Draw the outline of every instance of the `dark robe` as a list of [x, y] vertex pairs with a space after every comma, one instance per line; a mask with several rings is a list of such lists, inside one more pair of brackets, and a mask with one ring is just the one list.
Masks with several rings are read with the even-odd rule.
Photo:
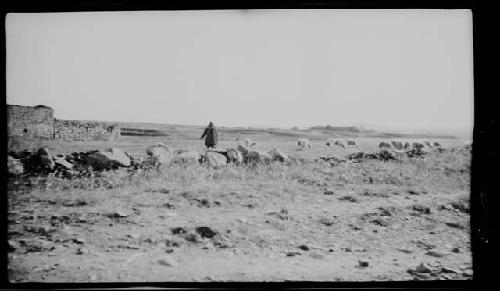
[[210, 127], [209, 125], [204, 131], [201, 137], [201, 138], [205, 137], [205, 146], [209, 148], [212, 147], [212, 148], [216, 146], [218, 142], [217, 129], [216, 131], [215, 127]]

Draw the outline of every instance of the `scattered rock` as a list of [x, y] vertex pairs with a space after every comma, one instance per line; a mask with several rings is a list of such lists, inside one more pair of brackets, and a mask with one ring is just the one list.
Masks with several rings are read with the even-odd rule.
[[72, 240], [74, 241], [73, 242], [77, 243], [78, 244], [83, 244], [87, 241], [85, 239], [81, 238], [76, 238]]
[[424, 254], [431, 256], [441, 258], [439, 257], [443, 257], [447, 255], [443, 253], [438, 251], [431, 250], [427, 252]]
[[347, 159], [355, 163], [364, 162], [362, 161], [371, 160], [377, 160], [386, 161], [397, 160], [396, 156], [392, 153], [386, 150], [381, 150], [381, 151], [377, 153], [370, 152], [364, 153], [366, 152], [359, 152], [353, 153], [347, 156]]
[[268, 163], [272, 161], [272, 159], [270, 155], [264, 152], [256, 150], [252, 150], [248, 152], [245, 157], [245, 162], [251, 164], [255, 164], [253, 165], [260, 163]]
[[412, 207], [412, 211], [413, 210], [419, 213], [428, 215], [432, 213], [431, 212], [430, 208], [422, 205], [413, 205]]
[[454, 222], [446, 222], [445, 224], [450, 227], [455, 228], [463, 229], [463, 226], [461, 224]]
[[452, 208], [464, 213], [470, 213], [470, 207], [468, 202], [462, 201], [454, 201], [456, 202], [451, 202], [450, 205]]
[[324, 195], [333, 195], [335, 194], [334, 189], [328, 189], [324, 191]]
[[54, 162], [56, 166], [60, 166], [65, 169], [70, 170], [73, 168], [73, 165], [65, 160], [61, 158], [57, 158], [59, 159], [55, 159]]
[[319, 223], [320, 223], [326, 226], [331, 226], [335, 224], [335, 221], [329, 218], [324, 217], [319, 219]]
[[446, 273], [450, 273], [457, 274], [462, 273], [460, 272], [462, 271], [458, 270], [448, 267], [443, 267], [445, 266], [441, 267], [441, 272]]
[[20, 248], [20, 247], [19, 243], [13, 240], [8, 240], [9, 249], [12, 251], [13, 251]]
[[195, 230], [195, 232], [201, 236], [203, 238], [210, 238], [214, 237], [217, 233], [217, 232], [212, 230], [211, 228], [207, 227], [196, 227]]
[[196, 151], [187, 151], [179, 154], [178, 155], [176, 158], [177, 161], [184, 163], [198, 163], [200, 162], [201, 154]]
[[172, 228], [171, 230], [173, 234], [186, 234], [187, 232], [184, 228], [180, 227], [174, 227], [176, 228]]
[[268, 152], [268, 154], [271, 158], [273, 161], [277, 161], [285, 163], [290, 162], [289, 156], [275, 148], [272, 149], [272, 150]]
[[40, 155], [39, 157], [39, 161], [41, 166], [52, 171], [55, 167], [55, 163], [51, 156], [49, 155]]
[[242, 223], [244, 223], [244, 224], [248, 222], [248, 220], [246, 218], [242, 217], [243, 218], [238, 218], [237, 220]]
[[140, 238], [141, 237], [141, 233], [137, 232], [133, 232], [129, 234], [126, 236], [133, 239], [137, 239], [136, 240]]
[[341, 201], [345, 201], [354, 202], [352, 203], [358, 202], [356, 198], [352, 196], [348, 195], [341, 197], [340, 197], [337, 199]]
[[76, 252], [77, 255], [81, 255], [88, 254], [91, 252], [88, 249], [84, 248], [78, 248]]
[[178, 262], [174, 259], [170, 257], [166, 257], [159, 260], [158, 261], [158, 262], [160, 265], [173, 267], [178, 266]]
[[99, 170], [110, 169], [116, 168], [120, 166], [129, 167], [131, 164], [130, 159], [124, 152], [117, 148], [111, 148], [105, 151], [98, 151], [88, 156], [87, 161], [95, 170]]
[[10, 156], [8, 156], [8, 173], [14, 175], [19, 175], [24, 173], [24, 167], [21, 161]]
[[207, 152], [205, 155], [205, 161], [212, 167], [216, 168], [225, 167], [227, 164], [227, 158], [223, 155], [216, 152], [207, 151]]
[[190, 242], [195, 243], [199, 242], [198, 238], [196, 234], [189, 233], [184, 235], [184, 239]]
[[420, 263], [415, 269], [416, 272], [421, 273], [430, 273], [432, 271], [432, 267], [429, 265], [425, 263]]
[[243, 160], [243, 155], [241, 152], [234, 148], [228, 148], [227, 151], [227, 159], [229, 163], [234, 163], [239, 164], [243, 163], [244, 159]]
[[304, 251], [308, 251], [311, 249], [306, 245], [301, 245], [299, 246], [298, 247], [298, 248]]
[[45, 148], [40, 148], [37, 153], [40, 156], [47, 156], [52, 157], [52, 155], [49, 150], [48, 148], [44, 147]]
[[109, 214], [108, 216], [112, 218], [122, 218], [127, 217], [130, 215], [127, 212], [119, 210], [119, 211], [114, 212]]
[[286, 255], [287, 256], [296, 256], [301, 255], [301, 253], [296, 251], [289, 251], [291, 252], [287, 252]]
[[178, 241], [173, 240], [169, 239], [166, 239], [165, 244], [167, 248], [174, 247], [178, 247], [180, 246], [180, 242]]
[[160, 144], [153, 145], [147, 148], [146, 153], [150, 156], [148, 157], [152, 162], [156, 163], [161, 164], [168, 164], [172, 160], [173, 154], [173, 149], [168, 146], [162, 143], [158, 143]]
[[310, 251], [309, 256], [316, 259], [324, 259], [325, 257], [325, 256], [317, 252], [311, 252]]
[[359, 267], [364, 268], [369, 266], [369, 262], [367, 261], [363, 261], [359, 260], [358, 263]]
[[460, 248], [456, 247], [455, 247], [450, 250], [454, 253], [460, 253]]

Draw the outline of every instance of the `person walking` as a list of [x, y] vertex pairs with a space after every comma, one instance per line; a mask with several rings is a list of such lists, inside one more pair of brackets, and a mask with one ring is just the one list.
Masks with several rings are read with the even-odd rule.
[[213, 123], [211, 122], [209, 122], [209, 124], [207, 128], [206, 127], [200, 139], [203, 139], [205, 136], [205, 146], [208, 148], [215, 148], [218, 142], [218, 138], [217, 131]]

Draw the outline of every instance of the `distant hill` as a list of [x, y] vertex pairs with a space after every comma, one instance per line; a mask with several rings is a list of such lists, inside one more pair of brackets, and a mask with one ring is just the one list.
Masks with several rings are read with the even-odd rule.
[[343, 132], [358, 133], [360, 132], [359, 128], [358, 128], [354, 126], [333, 126], [327, 125], [325, 126], [316, 126], [310, 127], [310, 130], [315, 130], [330, 131]]

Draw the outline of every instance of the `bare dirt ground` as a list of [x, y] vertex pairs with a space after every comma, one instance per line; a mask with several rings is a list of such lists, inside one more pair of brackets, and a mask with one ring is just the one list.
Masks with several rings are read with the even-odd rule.
[[[296, 151], [296, 136], [264, 134], [251, 136], [259, 149], [268, 150], [275, 146], [302, 162], [290, 165], [274, 164], [255, 167], [230, 165], [222, 169], [212, 169], [204, 165], [176, 165], [132, 173], [123, 170], [109, 171], [92, 178], [70, 180], [51, 176], [9, 179], [9, 277], [12, 282], [96, 282], [231, 281], [374, 281], [472, 279], [472, 260], [470, 248], [469, 209], [470, 152], [456, 140], [439, 140], [447, 149], [443, 152], [434, 151], [421, 158], [404, 157], [396, 161], [366, 160], [356, 163], [341, 163], [333, 165], [315, 160], [320, 156], [346, 156], [349, 152], [375, 150], [380, 138], [368, 137], [353, 137], [360, 145], [355, 149], [330, 149], [325, 146], [323, 137], [308, 136], [313, 140], [312, 150]], [[124, 137], [117, 141], [105, 143], [47, 143], [57, 154], [116, 146], [136, 156], [145, 155], [145, 147], [160, 140], [176, 148], [202, 150], [198, 130], [191, 135], [160, 137]], [[223, 133], [219, 147], [235, 145], [239, 136]]]

